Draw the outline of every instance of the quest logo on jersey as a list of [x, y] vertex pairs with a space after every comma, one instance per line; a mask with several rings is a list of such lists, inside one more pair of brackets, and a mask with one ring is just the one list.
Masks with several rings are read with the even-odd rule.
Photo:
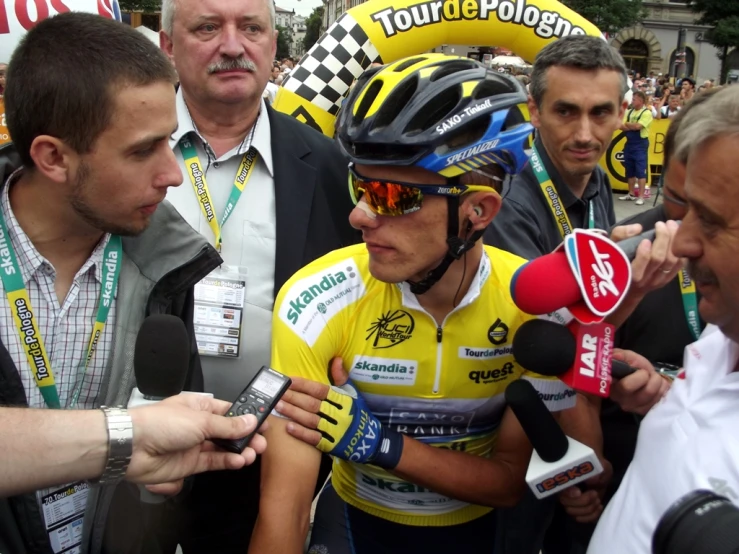
[[510, 376], [514, 374], [514, 366], [512, 363], [508, 362], [498, 369], [485, 370], [479, 371], [471, 371], [468, 375], [469, 379], [478, 384], [487, 384], [504, 381]]
[[506, 324], [502, 322], [500, 318], [497, 318], [495, 322], [491, 326], [488, 331], [488, 338], [490, 342], [494, 345], [498, 346], [505, 343], [508, 337], [509, 328]]
[[373, 339], [372, 346], [376, 349], [390, 348], [403, 342], [411, 338], [415, 325], [415, 321], [411, 314], [403, 310], [393, 310], [385, 313], [378, 318], [367, 330], [368, 334], [366, 340]]
[[607, 237], [595, 231], [577, 229], [565, 238], [564, 247], [570, 267], [576, 279], [584, 300], [589, 310], [598, 316], [604, 317], [614, 312], [626, 296], [631, 280], [631, 265], [625, 253]]
[[414, 385], [416, 380], [418, 364], [417, 360], [391, 359], [357, 355], [354, 358], [350, 373], [350, 377], [353, 381], [377, 384], [383, 384], [409, 386]]
[[309, 346], [313, 346], [328, 320], [365, 293], [365, 285], [352, 260], [348, 258], [318, 273], [295, 281], [283, 295], [278, 312], [280, 319], [304, 339]]

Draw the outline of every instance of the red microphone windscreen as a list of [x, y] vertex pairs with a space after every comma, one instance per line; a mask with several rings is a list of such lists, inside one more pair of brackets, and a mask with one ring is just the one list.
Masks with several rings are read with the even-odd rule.
[[520, 267], [513, 276], [511, 283], [511, 296], [517, 307], [528, 314], [537, 315], [546, 314], [571, 305], [581, 300], [582, 294], [568, 262], [566, 255], [563, 251], [557, 251], [537, 258]]

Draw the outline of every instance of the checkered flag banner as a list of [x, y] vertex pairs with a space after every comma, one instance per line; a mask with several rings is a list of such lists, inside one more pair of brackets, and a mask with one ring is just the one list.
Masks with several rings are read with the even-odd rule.
[[349, 13], [345, 13], [336, 21], [301, 60], [296, 68], [283, 83], [282, 86], [334, 116], [338, 113], [342, 98], [356, 78], [374, 62], [381, 63], [380, 56], [364, 31]]

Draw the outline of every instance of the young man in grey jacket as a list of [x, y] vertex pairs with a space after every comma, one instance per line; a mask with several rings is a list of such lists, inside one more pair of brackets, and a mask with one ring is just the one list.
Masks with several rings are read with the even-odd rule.
[[[219, 255], [164, 200], [167, 188], [183, 181], [167, 138], [177, 129], [173, 67], [156, 46], [128, 26], [93, 15], [71, 12], [42, 21], [24, 37], [12, 56], [5, 98], [7, 122], [14, 144], [1, 151], [0, 235], [0, 405], [82, 409], [126, 405], [134, 385], [133, 354], [137, 331], [149, 314], [173, 314], [183, 320], [191, 338], [186, 390], [202, 390], [202, 375], [193, 332], [193, 286], [221, 262]], [[106, 473], [97, 486], [83, 481], [26, 495], [0, 499], [0, 553], [54, 554], [75, 546], [74, 552], [141, 552], [143, 510], [135, 510], [106, 528], [108, 515], [122, 499], [139, 503], [135, 490], [127, 491]], [[48, 450], [48, 461], [54, 464], [54, 450]], [[28, 429], [28, 440], [34, 440], [34, 429]]]

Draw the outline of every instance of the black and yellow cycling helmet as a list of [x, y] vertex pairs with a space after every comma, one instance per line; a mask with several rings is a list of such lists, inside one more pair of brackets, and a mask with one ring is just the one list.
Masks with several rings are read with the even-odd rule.
[[496, 163], [508, 174], [518, 173], [528, 160], [525, 149], [533, 128], [528, 121], [527, 92], [516, 79], [489, 69], [473, 59], [434, 53], [416, 56], [371, 69], [362, 74], [344, 102], [337, 118], [336, 136], [341, 149], [354, 163], [417, 166], [440, 174], [445, 177], [454, 177], [481, 166]]

